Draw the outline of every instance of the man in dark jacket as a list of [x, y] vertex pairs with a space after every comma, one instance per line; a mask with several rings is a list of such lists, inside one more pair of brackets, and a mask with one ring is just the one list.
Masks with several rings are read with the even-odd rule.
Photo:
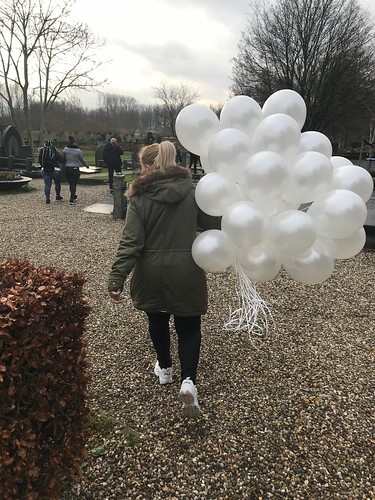
[[122, 162], [121, 156], [123, 152], [122, 148], [117, 144], [116, 138], [111, 138], [109, 142], [104, 146], [103, 151], [103, 159], [108, 169], [108, 176], [110, 192], [114, 191], [113, 190], [113, 176], [115, 171], [121, 174], [121, 170]]

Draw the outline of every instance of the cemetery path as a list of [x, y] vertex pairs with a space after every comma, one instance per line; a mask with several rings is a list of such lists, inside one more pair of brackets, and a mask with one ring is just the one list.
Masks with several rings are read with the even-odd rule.
[[117, 306], [108, 301], [106, 289], [107, 278], [123, 228], [123, 221], [114, 221], [111, 215], [82, 210], [107, 198], [107, 186], [78, 186], [78, 203], [71, 207], [67, 201], [67, 187], [63, 186], [64, 201], [45, 205], [42, 179], [34, 179], [28, 191], [0, 196], [0, 258], [26, 258], [38, 265], [86, 273], [85, 291], [90, 297], [92, 312], [88, 320], [88, 338], [92, 377], [89, 399], [90, 410], [114, 425], [109, 432], [99, 432], [89, 444], [89, 457], [83, 469], [83, 477], [67, 484], [61, 499], [257, 499], [261, 498], [320, 499], [375, 498], [374, 461], [374, 394], [375, 252], [364, 250], [352, 259], [337, 261], [332, 276], [322, 285], [309, 286], [296, 283], [281, 272], [275, 280], [257, 286], [258, 292], [270, 307], [274, 321], [267, 339], [255, 346], [250, 342], [246, 333], [227, 332], [223, 327], [230, 309], [238, 307], [235, 273], [231, 270], [208, 275], [210, 305], [208, 313], [203, 319], [203, 336], [198, 385], [202, 415], [196, 422], [183, 419], [177, 396], [179, 388], [176, 339], [172, 343], [176, 382], [167, 386], [160, 386], [153, 373], [154, 357], [148, 336], [145, 315], [134, 310], [127, 293], [122, 304]]

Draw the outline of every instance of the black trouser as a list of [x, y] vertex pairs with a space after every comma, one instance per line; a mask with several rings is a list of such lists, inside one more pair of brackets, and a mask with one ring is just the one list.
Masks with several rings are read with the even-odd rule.
[[[174, 316], [174, 322], [178, 338], [178, 351], [181, 368], [181, 381], [188, 377], [195, 383], [199, 359], [201, 340], [201, 316], [196, 316], [186, 317]], [[147, 313], [149, 324], [149, 328], [150, 336], [156, 352], [158, 361], [161, 368], [166, 368], [172, 366], [172, 361], [170, 351], [170, 335], [169, 322], [170, 314], [162, 312], [156, 313]]]
[[193, 167], [193, 171], [195, 175], [197, 172], [197, 165], [199, 158], [199, 156], [191, 154], [190, 155], [190, 159], [189, 168]]
[[76, 196], [76, 189], [77, 185], [80, 175], [80, 171], [78, 167], [65, 167], [65, 176], [69, 184], [70, 194], [70, 201], [74, 201], [74, 200]]
[[113, 182], [114, 170], [117, 173], [121, 174], [121, 165], [112, 166], [114, 165], [110, 166], [108, 166], [108, 172], [109, 188], [112, 189], [113, 189]]

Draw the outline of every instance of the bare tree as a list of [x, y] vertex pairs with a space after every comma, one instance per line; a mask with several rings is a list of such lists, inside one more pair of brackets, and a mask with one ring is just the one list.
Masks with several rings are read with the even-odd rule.
[[148, 105], [141, 105], [140, 112], [140, 131], [144, 137], [147, 133], [152, 132], [154, 123], [154, 115], [152, 106]]
[[126, 135], [130, 135], [133, 140], [135, 135], [140, 130], [140, 120], [141, 106], [135, 98], [130, 96], [124, 96], [119, 94], [101, 93], [99, 99], [100, 105], [106, 116], [106, 121], [111, 122], [114, 126], [114, 132], [120, 132]]
[[242, 35], [238, 55], [233, 61], [232, 93], [249, 95], [262, 104], [269, 95], [282, 88], [290, 88], [300, 93], [306, 102], [308, 114], [305, 126], [308, 129], [324, 131], [340, 120], [346, 120], [352, 115], [359, 115], [367, 112], [365, 103], [374, 102], [375, 76], [373, 69], [375, 65], [374, 28], [365, 12], [360, 6], [357, 0], [277, 0], [275, 4], [267, 5], [258, 1], [253, 7], [253, 12], [249, 15], [247, 29]]
[[45, 116], [52, 108], [57, 99], [62, 95], [69, 96], [68, 92], [96, 88], [103, 84], [105, 80], [99, 82], [94, 79], [92, 72], [104, 63], [98, 62], [97, 50], [103, 45], [93, 35], [85, 24], [70, 20], [70, 13], [75, 0], [65, 0], [60, 4], [38, 0], [3, 0], [0, 6], [0, 77], [4, 83], [0, 90], [0, 96], [6, 101], [15, 125], [21, 129], [21, 123], [15, 112], [14, 88], [19, 89], [22, 96], [22, 115], [24, 128], [31, 144], [32, 140], [30, 121], [30, 111], [31, 101], [38, 101], [40, 105], [40, 140], [43, 140]]
[[219, 119], [223, 106], [223, 104], [212, 105], [212, 103], [209, 107], [218, 117]]
[[153, 87], [153, 96], [157, 99], [161, 100], [163, 104], [163, 116], [164, 120], [163, 127], [170, 131], [171, 137], [176, 137], [175, 124], [177, 116], [181, 109], [197, 100], [199, 96], [197, 90], [191, 86], [181, 82], [179, 86], [169, 85], [165, 82], [161, 82], [159, 87]]

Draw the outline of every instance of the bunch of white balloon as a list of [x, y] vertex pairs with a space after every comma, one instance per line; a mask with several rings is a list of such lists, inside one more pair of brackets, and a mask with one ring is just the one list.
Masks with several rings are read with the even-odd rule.
[[[363, 226], [367, 215], [366, 204], [374, 188], [372, 177], [364, 168], [354, 165], [344, 157], [332, 156], [332, 144], [324, 134], [316, 131], [300, 132], [306, 120], [306, 106], [302, 97], [294, 90], [284, 89], [273, 93], [261, 108], [255, 100], [247, 96], [236, 96], [226, 102], [219, 118], [210, 108], [199, 104], [191, 104], [182, 109], [176, 120], [176, 131], [178, 139], [185, 148], [200, 156], [202, 166], [206, 174], [196, 186], [196, 199], [198, 206], [206, 213], [213, 216], [222, 216], [221, 230], [209, 230], [198, 235], [193, 244], [192, 253], [195, 262], [206, 271], [217, 272], [232, 266], [255, 283], [266, 282], [276, 277], [282, 267], [293, 280], [306, 284], [319, 284], [329, 278], [334, 268], [334, 259], [346, 259], [354, 256], [364, 247], [366, 236]], [[247, 323], [254, 324], [253, 318]]]
[[354, 256], [364, 247], [366, 235], [363, 227], [367, 214], [366, 203], [371, 196], [374, 187], [372, 177], [364, 168], [354, 165], [344, 157], [332, 156], [332, 142], [323, 134], [316, 131], [301, 132], [306, 118], [306, 106], [302, 97], [295, 91], [285, 89], [276, 92], [269, 97], [261, 108], [255, 100], [247, 96], [236, 96], [227, 101], [223, 108], [219, 119], [211, 109], [199, 104], [191, 104], [182, 109], [176, 120], [176, 131], [178, 139], [185, 148], [201, 157], [202, 166], [206, 174], [196, 186], [196, 202], [207, 215], [222, 216], [222, 230], [212, 230], [201, 233], [194, 242], [192, 252], [195, 262], [206, 271], [221, 271], [230, 266], [240, 267], [254, 283], [272, 280], [279, 272], [282, 266], [293, 279], [304, 284], [320, 284], [332, 274], [335, 259], [346, 259]]

